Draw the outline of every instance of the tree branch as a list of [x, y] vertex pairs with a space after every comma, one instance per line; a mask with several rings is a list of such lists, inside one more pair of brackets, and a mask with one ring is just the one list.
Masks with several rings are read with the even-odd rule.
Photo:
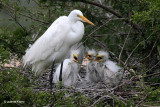
[[[92, 2], [85, 0], [77, 0], [80, 2], [87, 3], [93, 5], [94, 5], [103, 9], [111, 13], [119, 18], [125, 18], [123, 17], [117, 12], [109, 8], [108, 7], [98, 3]], [[142, 30], [139, 25], [135, 24], [131, 21], [128, 19], [126, 20], [124, 20], [124, 21], [132, 26], [133, 26], [133, 28], [140, 32], [142, 32]]]

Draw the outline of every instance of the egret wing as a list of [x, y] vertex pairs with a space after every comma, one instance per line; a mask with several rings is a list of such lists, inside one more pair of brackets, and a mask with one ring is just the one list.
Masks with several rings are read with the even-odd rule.
[[67, 20], [69, 19], [65, 16], [62, 17], [58, 18], [57, 20], [52, 23], [52, 24], [42, 36], [28, 49], [27, 48], [26, 55], [22, 58], [24, 59], [24, 63], [28, 63], [31, 64], [41, 60], [44, 60], [55, 52], [58, 51], [59, 47], [61, 47], [63, 44], [64, 38], [67, 33], [68, 32], [69, 32]]

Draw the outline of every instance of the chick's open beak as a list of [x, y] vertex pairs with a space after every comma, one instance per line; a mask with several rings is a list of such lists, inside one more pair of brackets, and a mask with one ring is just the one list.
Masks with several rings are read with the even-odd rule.
[[93, 61], [99, 61], [103, 59], [102, 57], [104, 56], [100, 55], [97, 55], [95, 60]]
[[78, 56], [79, 55], [75, 54], [73, 56], [74, 58], [72, 59], [76, 62], [78, 62]]
[[83, 16], [82, 15], [78, 15], [82, 20], [94, 26], [94, 24], [93, 23]]

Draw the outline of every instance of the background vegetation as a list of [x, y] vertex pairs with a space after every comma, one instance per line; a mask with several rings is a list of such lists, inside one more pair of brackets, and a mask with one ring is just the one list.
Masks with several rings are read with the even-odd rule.
[[[0, 55], [0, 106], [5, 107], [16, 106], [45, 106], [49, 104], [54, 104], [54, 106], [60, 106], [64, 105], [71, 106], [118, 106], [149, 106], [160, 105], [160, 4], [159, 0], [4, 0], [0, 0]], [[60, 90], [53, 96], [47, 91], [42, 90], [38, 91], [33, 90], [33, 86], [42, 87], [37, 85], [39, 81], [31, 81], [29, 74], [25, 74], [22, 66], [16, 67], [5, 67], [4, 65], [15, 58], [20, 61], [28, 46], [34, 42], [39, 36], [41, 36], [54, 20], [63, 15], [67, 15], [74, 9], [78, 9], [82, 11], [84, 15], [96, 25], [95, 28], [85, 23], [85, 34], [82, 41], [84, 45], [93, 48], [107, 50], [110, 52], [111, 57], [121, 65], [128, 73], [128, 79], [124, 81], [118, 86], [113, 88], [114, 91], [111, 93], [103, 91], [103, 95], [95, 98], [87, 97], [82, 93], [80, 91], [71, 89], [67, 90]], [[5, 101], [24, 101], [24, 103], [5, 103]], [[67, 93], [70, 96], [66, 97]]]

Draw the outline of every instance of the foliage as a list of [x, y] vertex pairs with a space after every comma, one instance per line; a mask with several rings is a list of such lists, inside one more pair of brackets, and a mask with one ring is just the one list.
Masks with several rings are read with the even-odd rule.
[[11, 30], [9, 31], [5, 28], [1, 28], [0, 33], [0, 52], [1, 50], [0, 57], [1, 55], [0, 60], [3, 63], [8, 60], [10, 60], [11, 52], [13, 56], [14, 54], [15, 56], [15, 54], [19, 56], [17, 57], [22, 57], [23, 53], [24, 55], [25, 50], [28, 46], [29, 40], [28, 34], [25, 34], [27, 33], [22, 30], [23, 29], [18, 28], [15, 30], [11, 31]]
[[[37, 84], [30, 82], [29, 78], [23, 74], [19, 68], [14, 68], [12, 69], [3, 69], [0, 73], [0, 83], [1, 87], [0, 92], [1, 93], [0, 98], [0, 106], [3, 107], [7, 107], [14, 106], [12, 107], [22, 106], [29, 107], [27, 106], [32, 106], [34, 105], [39, 107], [46, 106], [51, 102], [51, 104], [53, 103], [56, 106], [61, 106], [65, 105], [72, 106], [86, 106], [90, 104], [90, 100], [89, 99], [84, 97], [81, 93], [74, 93], [71, 95], [67, 97], [66, 97], [68, 93], [67, 91], [56, 92], [54, 96], [49, 93], [50, 92], [37, 91], [33, 91], [32, 88], [34, 84], [37, 85]], [[10, 103], [7, 101], [23, 101], [20, 103]], [[38, 87], [40, 87], [39, 85]], [[52, 102], [50, 101], [54, 101]]]

